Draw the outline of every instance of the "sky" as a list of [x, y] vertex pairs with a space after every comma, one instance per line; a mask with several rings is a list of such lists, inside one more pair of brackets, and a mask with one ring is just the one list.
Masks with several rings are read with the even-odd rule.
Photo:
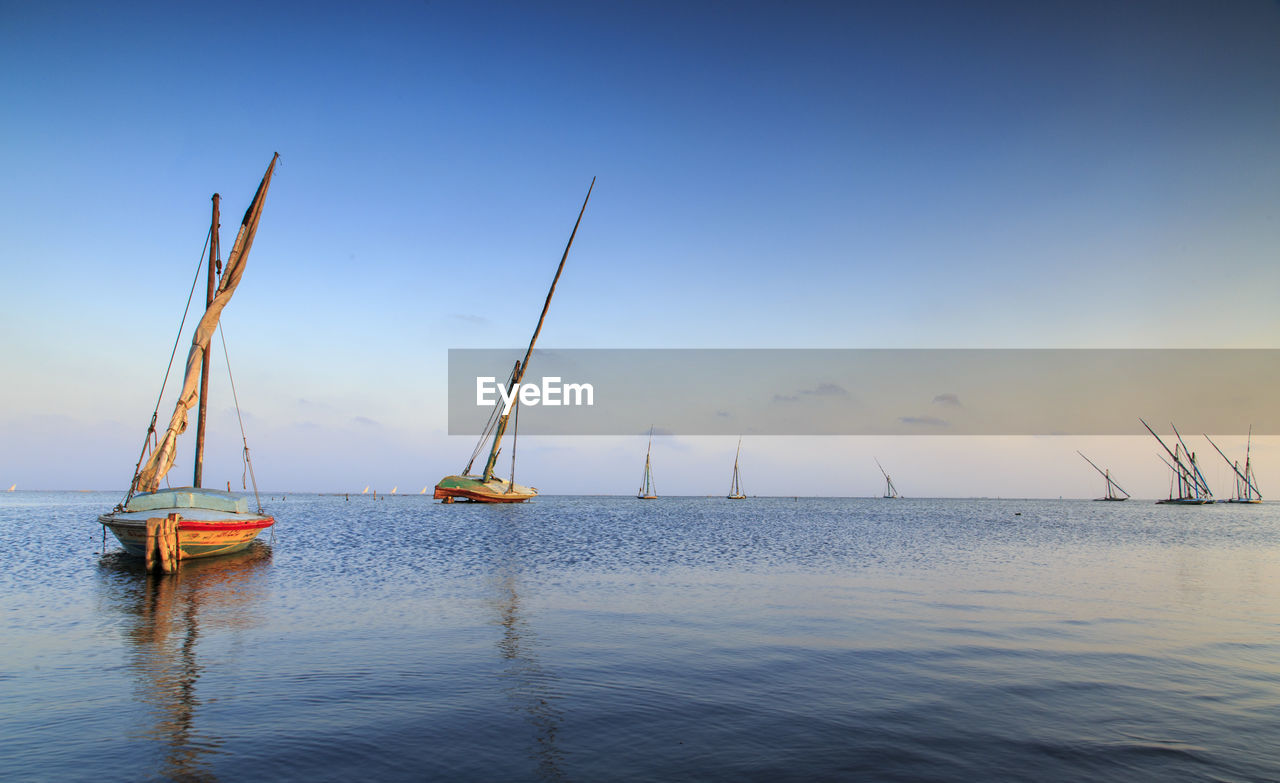
[[[222, 320], [259, 485], [280, 490], [416, 492], [464, 465], [473, 438], [447, 435], [446, 359], [449, 348], [516, 348], [526, 344], [588, 184], [598, 178], [538, 346], [553, 348], [1280, 348], [1275, 292], [1280, 288], [1280, 2], [460, 3], [222, 3], [213, 7], [9, 1], [0, 5], [0, 167], [0, 488], [125, 489], [132, 473], [209, 225], [210, 195], [222, 194], [224, 249], [273, 152], [282, 154], [244, 280]], [[1097, 477], [1075, 450], [1111, 467], [1137, 496], [1164, 496], [1168, 476], [1135, 416], [1131, 438], [771, 437], [743, 444], [748, 493], [862, 495], [880, 491], [879, 456], [906, 495], [1081, 497], [1100, 494]], [[641, 480], [643, 437], [522, 439], [516, 480], [552, 493], [629, 493]], [[718, 494], [727, 488], [735, 439], [669, 437], [654, 445], [658, 489], [669, 494]], [[221, 359], [215, 361], [205, 482], [241, 484], [240, 431]], [[1254, 438], [1260, 486], [1280, 486], [1280, 440]], [[186, 484], [192, 458], [183, 451], [172, 480]], [[1231, 454], [1245, 447], [1234, 435], [1218, 442]]]

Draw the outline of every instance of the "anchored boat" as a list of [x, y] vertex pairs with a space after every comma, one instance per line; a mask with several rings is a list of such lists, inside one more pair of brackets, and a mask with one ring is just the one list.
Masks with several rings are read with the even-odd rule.
[[[506, 480], [496, 477], [495, 468], [509, 417], [514, 414], [518, 425], [519, 397], [508, 411], [500, 402], [496, 407], [470, 459], [461, 474], [444, 477], [435, 487], [433, 497], [449, 504], [457, 500], [493, 503], [507, 503], [522, 502], [536, 496], [538, 492], [536, 488], [519, 485], [514, 482], [515, 450], [513, 435], [511, 479]], [[526, 373], [530, 358], [548, 311], [553, 296], [595, 182], [593, 178], [550, 287], [539, 319], [523, 360], [516, 362], [507, 382], [507, 399], [511, 399]], [[480, 475], [471, 474], [472, 466], [492, 433], [492, 443], [483, 469]]]
[[886, 489], [883, 498], [888, 499], [900, 499], [901, 496], [893, 483], [891, 478], [880, 464], [876, 458], [873, 458], [881, 471], [886, 481]]
[[742, 491], [740, 486], [739, 461], [741, 446], [741, 437], [738, 443], [733, 472], [730, 491], [726, 498], [731, 499], [745, 499], [745, 495]]
[[1250, 460], [1251, 442], [1251, 426], [1250, 426], [1247, 440], [1245, 465], [1242, 471], [1238, 461], [1232, 462], [1212, 440], [1205, 434], [1204, 436], [1233, 469], [1235, 476], [1235, 490], [1233, 498], [1218, 502], [1233, 503], [1256, 504], [1262, 502], [1262, 496], [1257, 487]]
[[1195, 454], [1187, 448], [1175, 426], [1171, 425], [1179, 441], [1172, 451], [1145, 421], [1140, 419], [1143, 425], [1157, 440], [1172, 459], [1172, 463], [1160, 458], [1173, 471], [1169, 499], [1157, 500], [1157, 504], [1190, 505], [1201, 505], [1214, 502], [1212, 493], [1197, 464]]
[[650, 459], [653, 429], [649, 435], [649, 445], [646, 454], [646, 459], [642, 484], [637, 494], [637, 499], [648, 500], [657, 499], [656, 490], [653, 484], [651, 473], [651, 466]]
[[[254, 479], [255, 511], [250, 508], [248, 499], [229, 492], [201, 488], [211, 335], [219, 326], [220, 316], [242, 279], [278, 155], [273, 158], [244, 217], [224, 270], [219, 251], [219, 196], [215, 193], [207, 257], [208, 269], [205, 311], [194, 332], [188, 356], [184, 382], [166, 432], [155, 441], [158, 399], [130, 487], [125, 499], [109, 513], [99, 516], [99, 522], [112, 532], [127, 552], [151, 560], [158, 534], [165, 539], [159, 549], [162, 558], [173, 567], [182, 559], [226, 554], [244, 549], [261, 531], [273, 525], [276, 520], [262, 511]], [[198, 405], [193, 486], [162, 490], [159, 485], [175, 462], [178, 436], [187, 429], [189, 409]], [[243, 452], [247, 475], [253, 476], [248, 447], [242, 428]]]
[[[1083, 458], [1097, 471], [1104, 476], [1106, 483], [1106, 493], [1104, 497], [1093, 499], [1099, 501], [1125, 501], [1131, 497], [1129, 493], [1121, 488], [1110, 476], [1109, 469], [1104, 470], [1100, 468], [1081, 452], [1076, 452]], [[1123, 497], [1117, 494], [1117, 492], [1123, 493]]]

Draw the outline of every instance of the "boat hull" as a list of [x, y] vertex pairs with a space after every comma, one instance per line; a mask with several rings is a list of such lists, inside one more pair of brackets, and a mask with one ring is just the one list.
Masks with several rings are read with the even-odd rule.
[[128, 554], [146, 558], [146, 528], [148, 519], [163, 519], [175, 514], [178, 518], [178, 548], [180, 560], [234, 553], [245, 549], [261, 531], [276, 523], [273, 517], [250, 511], [247, 499], [233, 493], [201, 488], [180, 487], [132, 496], [124, 507], [98, 517], [99, 522], [113, 534]]
[[474, 476], [448, 476], [440, 481], [435, 487], [433, 497], [440, 500], [491, 503], [513, 503], [524, 502], [537, 496], [538, 492], [536, 488], [527, 487], [497, 478], [487, 480]]
[[[178, 529], [178, 546], [180, 559], [201, 558], [233, 553], [245, 549], [263, 530], [272, 526], [275, 521], [273, 517], [231, 518], [208, 520], [193, 520], [181, 518], [183, 509], [174, 508], [168, 512], [179, 514]], [[110, 530], [128, 554], [138, 557], [145, 557], [146, 531], [147, 518], [137, 519], [135, 514], [104, 514], [99, 517], [100, 524]], [[166, 513], [149, 513], [148, 517], [166, 517]]]
[[1155, 501], [1158, 504], [1186, 505], [1204, 505], [1214, 502], [1209, 499], [1183, 498], [1174, 498]]
[[636, 498], [642, 500], [656, 500], [658, 496], [654, 495], [637, 495]]

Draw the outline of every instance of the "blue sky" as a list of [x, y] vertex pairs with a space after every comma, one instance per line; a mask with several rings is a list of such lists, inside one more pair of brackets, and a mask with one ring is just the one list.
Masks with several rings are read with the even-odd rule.
[[[222, 4], [215, 7], [8, 2], [0, 10], [0, 84], [7, 118], [0, 125], [0, 357], [8, 380], [0, 391], [0, 484], [53, 488], [113, 488], [127, 484], [208, 223], [210, 193], [223, 194], [224, 246], [274, 150], [283, 155], [244, 283], [223, 318], [260, 481], [284, 489], [420, 488], [461, 467], [471, 442], [443, 435], [446, 349], [523, 345], [588, 182], [599, 179], [540, 343], [547, 347], [1276, 347], [1280, 333], [1274, 300], [1280, 285], [1280, 3], [584, 3]], [[764, 493], [865, 494], [878, 486], [872, 451], [913, 463], [915, 494], [1092, 495], [1091, 470], [1059, 440], [933, 442], [911, 439], [768, 439]], [[629, 492], [642, 445], [627, 441], [532, 439], [521, 446], [523, 478], [549, 492]], [[668, 491], [719, 492], [723, 439], [673, 441]], [[239, 479], [238, 435], [224, 382], [216, 381], [210, 480]], [[1110, 447], [1147, 495], [1166, 489], [1150, 443], [1136, 437]], [[814, 464], [836, 465], [845, 482], [814, 479]], [[1280, 480], [1280, 453], [1258, 468]]]

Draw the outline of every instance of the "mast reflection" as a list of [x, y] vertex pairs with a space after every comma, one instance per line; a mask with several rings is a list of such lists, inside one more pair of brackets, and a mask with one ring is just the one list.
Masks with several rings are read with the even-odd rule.
[[556, 781], [567, 779], [562, 769], [563, 755], [557, 744], [557, 735], [563, 720], [563, 713], [557, 706], [560, 696], [557, 690], [558, 676], [544, 669], [537, 654], [539, 642], [526, 618], [517, 589], [517, 574], [514, 568], [508, 566], [500, 576], [496, 603], [503, 632], [497, 646], [505, 663], [504, 678], [506, 685], [503, 690], [513, 711], [533, 729], [533, 740], [528, 757], [536, 763], [538, 779]]
[[[139, 737], [160, 747], [162, 763], [152, 774], [140, 769], [139, 776], [196, 781], [217, 780], [210, 768], [211, 756], [219, 753], [224, 741], [198, 725], [200, 707], [217, 696], [197, 687], [208, 663], [201, 663], [201, 636], [214, 638], [259, 624], [257, 610], [266, 592], [266, 576], [272, 555], [270, 545], [256, 542], [243, 552], [206, 560], [185, 560], [178, 572], [171, 574], [147, 574], [138, 560], [117, 552], [102, 557], [99, 566], [105, 600], [115, 612], [125, 616], [124, 635], [130, 653], [129, 667], [137, 682], [136, 699], [149, 707], [154, 716], [150, 726], [142, 731]], [[234, 658], [221, 657], [216, 663], [234, 665]]]

